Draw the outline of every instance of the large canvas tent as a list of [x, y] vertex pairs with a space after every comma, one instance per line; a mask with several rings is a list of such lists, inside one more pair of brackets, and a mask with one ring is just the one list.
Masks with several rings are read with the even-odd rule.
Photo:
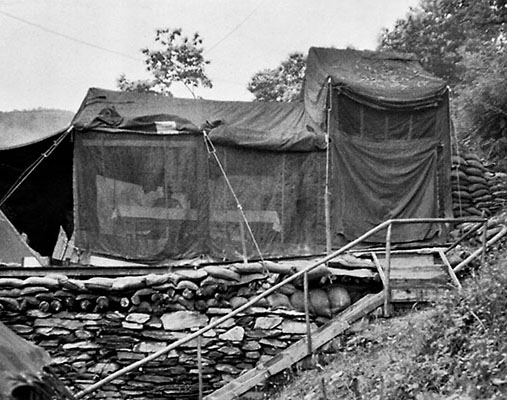
[[[320, 131], [308, 117], [302, 104], [228, 102], [176, 99], [150, 94], [128, 93], [90, 89], [74, 121], [74, 140], [76, 245], [85, 251], [150, 262], [207, 256], [217, 259], [308, 254], [323, 251], [324, 224], [323, 191], [323, 153], [324, 139]], [[205, 140], [203, 131], [207, 132], [209, 140]], [[249, 224], [243, 221], [242, 211]]]
[[[442, 217], [451, 215], [450, 178], [450, 124], [448, 90], [445, 82], [427, 73], [413, 56], [402, 54], [320, 48], [311, 48], [308, 55], [304, 92], [305, 110], [318, 126], [326, 126], [331, 135], [332, 181], [332, 224], [335, 242], [350, 241], [385, 220], [395, 218]], [[397, 242], [410, 242], [427, 240], [435, 236], [437, 227], [428, 225], [395, 225], [393, 239]]]
[[[321, 253], [326, 250], [326, 228], [331, 232], [333, 247], [348, 242], [389, 218], [441, 217], [450, 215], [450, 128], [448, 94], [445, 83], [425, 72], [413, 57], [399, 54], [311, 48], [308, 55], [302, 103], [233, 102], [179, 99], [147, 93], [120, 92], [93, 88], [89, 90], [71, 124], [72, 128], [55, 159], [65, 172], [60, 184], [66, 187], [61, 193], [53, 189], [53, 196], [57, 198], [59, 224], [67, 221], [69, 198], [73, 205], [75, 244], [80, 252], [103, 255], [144, 262], [163, 263], [170, 260], [200, 257], [235, 260], [245, 257], [295, 256]], [[400, 243], [425, 242], [445, 237], [439, 226], [394, 226], [393, 241]], [[328, 177], [330, 223], [326, 226], [325, 188]], [[378, 236], [372, 240], [381, 242], [384, 237]], [[73, 184], [68, 176], [73, 168]], [[330, 144], [326, 152], [326, 135]]]

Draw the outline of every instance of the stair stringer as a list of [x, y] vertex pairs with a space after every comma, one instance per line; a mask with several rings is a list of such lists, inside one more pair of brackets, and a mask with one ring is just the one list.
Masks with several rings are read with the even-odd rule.
[[[282, 351], [271, 359], [246, 372], [204, 398], [206, 400], [223, 400], [236, 399], [241, 395], [247, 392], [255, 386], [260, 384], [270, 377], [290, 367], [304, 358], [309, 355], [308, 352], [307, 339], [304, 338]], [[384, 292], [374, 294], [368, 294], [357, 302], [353, 304], [334, 318], [324, 325], [312, 332], [311, 339], [314, 352], [315, 351], [342, 333], [355, 321], [383, 305], [384, 301]]]

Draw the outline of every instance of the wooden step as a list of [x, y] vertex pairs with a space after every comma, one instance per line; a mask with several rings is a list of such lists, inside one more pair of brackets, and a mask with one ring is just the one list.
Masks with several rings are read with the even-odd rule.
[[451, 289], [448, 287], [443, 287], [435, 288], [427, 287], [423, 288], [419, 287], [420, 288], [397, 288], [391, 290], [391, 301], [395, 303], [404, 302], [435, 302], [442, 298]]
[[[307, 340], [305, 338], [292, 345], [265, 363], [257, 365], [254, 369], [248, 371], [219, 389], [205, 397], [205, 400], [226, 400], [235, 399], [255, 386], [263, 382], [270, 377], [288, 368], [309, 355]], [[377, 294], [368, 294], [357, 302], [353, 304], [333, 319], [313, 332], [311, 338], [314, 351], [322, 346], [343, 332], [349, 327], [351, 323], [371, 312], [382, 305], [384, 301], [384, 296], [382, 292]]]

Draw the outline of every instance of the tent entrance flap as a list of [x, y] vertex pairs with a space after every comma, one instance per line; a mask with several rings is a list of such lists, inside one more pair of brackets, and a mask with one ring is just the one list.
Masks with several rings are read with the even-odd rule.
[[[335, 175], [333, 179], [333, 192], [338, 193], [334, 200], [334, 224], [337, 233], [342, 235], [348, 241], [352, 240], [384, 221], [390, 219], [438, 217], [437, 164], [439, 143], [431, 140], [405, 141], [374, 141], [342, 135], [334, 135], [333, 148], [333, 163], [340, 176]], [[436, 233], [431, 225], [420, 224], [415, 226], [398, 225], [393, 228], [393, 241], [401, 243], [406, 242], [422, 241], [433, 237]], [[373, 238], [373, 241], [384, 242], [383, 234]]]
[[[206, 255], [221, 259], [243, 259], [245, 250], [248, 258], [259, 258], [259, 253], [255, 244], [247, 234], [243, 244], [241, 232], [242, 217], [221, 170], [206, 148], [201, 134], [153, 135], [129, 133], [110, 133], [88, 131], [75, 134], [75, 186], [76, 246], [85, 251], [147, 262], [161, 262], [172, 259], [191, 258]], [[226, 146], [217, 146], [216, 151], [257, 241], [262, 256], [304, 255], [322, 251], [325, 245], [324, 228], [324, 152], [296, 152], [284, 153]]]

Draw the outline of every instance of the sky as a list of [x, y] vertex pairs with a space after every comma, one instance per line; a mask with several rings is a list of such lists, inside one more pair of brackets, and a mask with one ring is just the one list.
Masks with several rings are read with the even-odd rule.
[[[205, 57], [211, 61], [205, 70], [213, 83], [213, 89], [198, 89], [195, 94], [206, 99], [250, 101], [254, 98], [246, 88], [249, 79], [257, 72], [267, 68], [275, 68], [293, 52], [307, 53], [310, 46], [343, 48], [350, 46], [359, 49], [375, 49], [382, 28], [391, 28], [397, 19], [404, 18], [411, 7], [416, 7], [420, 0], [79, 0], [0, 0], [0, 111], [31, 109], [41, 107], [77, 111], [89, 87], [115, 89], [118, 76], [123, 73], [130, 79], [148, 79], [140, 49], [153, 45], [156, 28], [182, 28], [184, 34], [190, 36], [197, 31], [204, 40]], [[174, 84], [170, 89], [176, 97], [191, 97], [190, 92], [180, 84]]]

